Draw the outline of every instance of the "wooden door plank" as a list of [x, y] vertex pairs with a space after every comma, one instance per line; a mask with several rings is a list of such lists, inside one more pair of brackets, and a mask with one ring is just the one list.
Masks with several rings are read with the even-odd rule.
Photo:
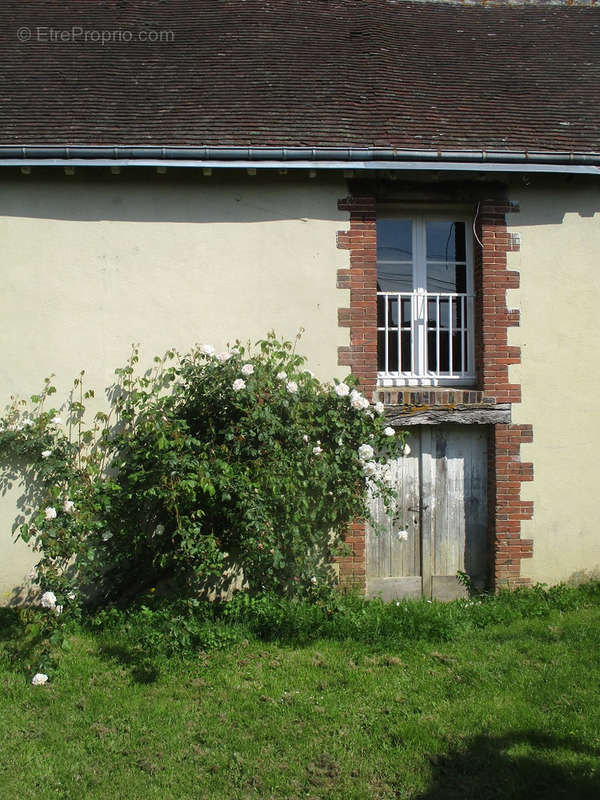
[[441, 601], [450, 601], [460, 597], [468, 597], [468, 592], [465, 586], [459, 583], [455, 576], [432, 576], [432, 597]]
[[409, 577], [369, 578], [367, 582], [367, 589], [366, 596], [370, 598], [374, 597], [378, 597], [385, 602], [391, 602], [395, 600], [412, 597], [420, 597], [422, 593], [422, 583], [420, 575]]
[[476, 426], [443, 426], [436, 437], [435, 458], [436, 481], [435, 486], [437, 512], [433, 521], [434, 564], [432, 584], [432, 593], [442, 600], [464, 595], [464, 588], [456, 582], [456, 572], [464, 570], [473, 575], [472, 569], [476, 568], [476, 580], [481, 583], [487, 558], [487, 432]]
[[[378, 578], [420, 577], [420, 477], [420, 436], [418, 432], [411, 432], [410, 441], [411, 454], [392, 461], [391, 468], [396, 490], [398, 509], [398, 519], [390, 520], [386, 513], [382, 500], [376, 497], [371, 498], [370, 504], [371, 513], [376, 524], [375, 531], [371, 525], [367, 525], [366, 558], [366, 572], [368, 581]], [[400, 530], [405, 530], [409, 533], [406, 542], [397, 535]]]
[[432, 593], [433, 555], [433, 549], [432, 545], [434, 526], [434, 521], [436, 514], [436, 497], [434, 489], [435, 469], [435, 460], [433, 456], [433, 450], [431, 426], [423, 426], [421, 433], [421, 456], [420, 460], [421, 468], [421, 559], [422, 591], [424, 596], [431, 597]]

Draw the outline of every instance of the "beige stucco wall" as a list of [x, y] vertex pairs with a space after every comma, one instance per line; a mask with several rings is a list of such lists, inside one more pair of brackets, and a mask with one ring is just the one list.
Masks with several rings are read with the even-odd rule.
[[534, 558], [522, 562], [522, 573], [537, 581], [553, 583], [578, 577], [583, 574], [600, 576], [600, 517], [598, 509], [600, 478], [600, 418], [598, 407], [600, 387], [600, 183], [589, 181], [543, 180], [538, 177], [529, 188], [516, 184], [510, 189], [509, 198], [520, 202], [520, 212], [510, 216], [510, 229], [521, 234], [521, 251], [509, 255], [509, 266], [520, 271], [520, 289], [509, 292], [508, 306], [521, 309], [521, 325], [510, 332], [510, 342], [522, 347], [522, 364], [509, 369], [511, 380], [522, 384], [522, 403], [513, 407], [513, 420], [518, 423], [533, 423], [534, 443], [522, 447], [522, 459], [534, 463], [534, 482], [522, 484], [522, 498], [534, 500], [534, 518], [522, 524], [522, 537], [534, 539]]
[[[139, 342], [148, 361], [171, 346], [184, 351], [197, 342], [210, 342], [220, 349], [237, 338], [258, 339], [271, 330], [292, 339], [301, 326], [306, 330], [298, 349], [309, 357], [308, 367], [323, 379], [348, 373], [337, 365], [337, 346], [348, 344], [348, 332], [337, 325], [337, 307], [350, 305], [347, 292], [336, 289], [336, 269], [348, 266], [348, 252], [336, 249], [336, 231], [347, 227], [347, 214], [337, 211], [337, 200], [348, 193], [342, 178], [312, 180], [308, 177], [276, 176], [201, 177], [196, 174], [166, 175], [45, 175], [39, 170], [31, 175], [0, 180], [0, 236], [2, 255], [0, 405], [13, 393], [28, 394], [40, 388], [43, 377], [53, 372], [63, 394], [81, 369], [87, 370], [87, 385], [100, 390], [112, 382], [114, 368], [125, 363], [132, 342]], [[30, 550], [11, 541], [11, 523], [15, 515], [15, 493], [0, 499], [0, 599], [28, 573], [33, 560]]]

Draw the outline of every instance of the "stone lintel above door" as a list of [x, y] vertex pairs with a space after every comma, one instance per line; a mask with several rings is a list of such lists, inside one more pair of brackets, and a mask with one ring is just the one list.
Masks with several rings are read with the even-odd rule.
[[425, 404], [413, 405], [394, 405], [386, 406], [385, 411], [387, 419], [392, 426], [403, 427], [418, 425], [436, 425], [449, 423], [467, 425], [482, 424], [486, 425], [507, 424], [511, 422], [511, 404], [475, 403], [468, 403], [446, 404], [436, 403], [429, 405]]

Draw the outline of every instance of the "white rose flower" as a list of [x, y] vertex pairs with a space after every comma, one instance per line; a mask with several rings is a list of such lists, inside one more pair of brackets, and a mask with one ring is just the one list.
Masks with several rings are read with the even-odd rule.
[[294, 381], [288, 381], [286, 384], [286, 388], [289, 393], [296, 393], [298, 389], [298, 384]]
[[56, 425], [60, 425], [62, 424], [62, 420], [60, 416], [54, 416], [50, 421], [50, 423]]
[[217, 356], [217, 358], [221, 363], [225, 363], [227, 361], [231, 358], [231, 354], [227, 352], [220, 352]]
[[384, 435], [388, 437], [391, 437], [395, 435], [395, 429], [390, 426], [389, 426], [384, 429]]
[[321, 447], [320, 446], [317, 446], [313, 447], [312, 451], [314, 455], [320, 455], [323, 451]]
[[42, 450], [41, 456], [44, 460], [45, 459], [49, 458], [52, 453], [52, 450], [44, 450], [43, 452]]
[[158, 524], [155, 528], [153, 532], [153, 536], [158, 536], [163, 534], [165, 529], [165, 526], [161, 524]]
[[75, 510], [75, 506], [73, 501], [66, 499], [65, 500], [63, 504], [63, 511], [66, 513], [73, 513]]
[[254, 367], [251, 363], [247, 363], [242, 366], [241, 371], [244, 376], [248, 376], [253, 374], [254, 372]]
[[76, 598], [75, 592], [71, 591], [67, 594], [67, 596], [69, 600], [74, 601]]
[[287, 378], [287, 373], [284, 371], [279, 371], [281, 372], [277, 373], [277, 379], [282, 380], [286, 380]]
[[210, 344], [204, 344], [199, 347], [201, 353], [208, 356], [213, 356], [215, 353], [215, 347]]
[[40, 602], [42, 607], [47, 608], [55, 608], [56, 604], [56, 598], [55, 594], [51, 591], [46, 591], [42, 596]]
[[352, 407], [358, 410], [368, 409], [370, 405], [369, 402], [362, 394], [355, 390], [352, 390], [350, 394], [350, 402]]
[[338, 397], [346, 397], [350, 393], [350, 389], [346, 383], [340, 383], [334, 386], [334, 391]]
[[102, 540], [106, 542], [107, 541], [108, 541], [113, 537], [113, 533], [108, 530], [102, 533]]
[[309, 439], [308, 435], [304, 434], [302, 438], [305, 443], [308, 443]]
[[246, 387], [246, 383], [243, 379], [239, 378], [234, 381], [232, 387], [235, 392], [239, 391], [245, 388]]
[[48, 675], [41, 673], [36, 673], [32, 679], [32, 685], [44, 685], [48, 680]]
[[46, 507], [45, 510], [45, 516], [46, 520], [50, 520], [56, 518], [57, 514], [56, 509], [53, 507]]
[[311, 578], [311, 584], [316, 585], [317, 583], [318, 582], [316, 577], [314, 576], [312, 577]]
[[359, 458], [363, 461], [367, 461], [371, 460], [374, 454], [374, 451], [372, 446], [368, 444], [363, 444], [358, 448], [358, 452]]
[[403, 448], [403, 455], [406, 456], [410, 455], [411, 453], [411, 449], [409, 445], [407, 444], [405, 444]]
[[409, 535], [407, 530], [401, 530], [397, 532], [397, 538], [401, 541], [407, 541], [408, 539], [408, 535]]
[[380, 476], [381, 480], [387, 485], [391, 487], [395, 484], [395, 480], [389, 463], [386, 463], [382, 468]]
[[366, 477], [372, 477], [376, 475], [378, 471], [378, 464], [373, 461], [367, 461], [363, 466], [363, 471]]
[[380, 415], [384, 413], [384, 404], [381, 402], [377, 402], [374, 407], [375, 412]]
[[57, 605], [54, 610], [57, 616], [63, 613], [63, 605]]

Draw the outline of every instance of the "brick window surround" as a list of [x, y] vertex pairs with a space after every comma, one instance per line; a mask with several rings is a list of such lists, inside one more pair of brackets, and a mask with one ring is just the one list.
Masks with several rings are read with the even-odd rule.
[[[506, 214], [518, 211], [517, 207], [499, 196], [482, 198], [474, 207], [477, 237], [483, 246], [476, 244], [474, 270], [477, 315], [476, 324], [476, 353], [477, 389], [487, 403], [520, 403], [521, 386], [509, 382], [508, 367], [520, 363], [520, 348], [508, 345], [508, 327], [519, 326], [519, 311], [507, 309], [506, 290], [519, 288], [519, 274], [508, 269], [507, 252], [518, 250], [518, 245], [507, 231]], [[337, 270], [337, 288], [350, 289], [350, 307], [338, 309], [338, 324], [349, 329], [350, 345], [338, 349], [338, 363], [349, 368], [359, 380], [364, 394], [370, 398], [375, 391], [377, 374], [377, 326], [376, 199], [374, 195], [360, 194], [339, 200], [338, 209], [349, 212], [349, 229], [337, 233], [337, 246], [350, 252], [350, 268]], [[490, 587], [527, 585], [531, 581], [521, 574], [521, 560], [533, 556], [533, 541], [521, 538], [521, 521], [532, 518], [534, 503], [520, 499], [520, 482], [533, 480], [533, 464], [521, 462], [519, 445], [532, 441], [532, 426], [511, 424], [491, 425], [488, 452], [488, 489], [490, 560]], [[350, 527], [346, 540], [351, 554], [340, 560], [340, 580], [345, 585], [365, 589], [365, 521], [356, 521]], [[445, 398], [440, 394], [441, 405]]]

